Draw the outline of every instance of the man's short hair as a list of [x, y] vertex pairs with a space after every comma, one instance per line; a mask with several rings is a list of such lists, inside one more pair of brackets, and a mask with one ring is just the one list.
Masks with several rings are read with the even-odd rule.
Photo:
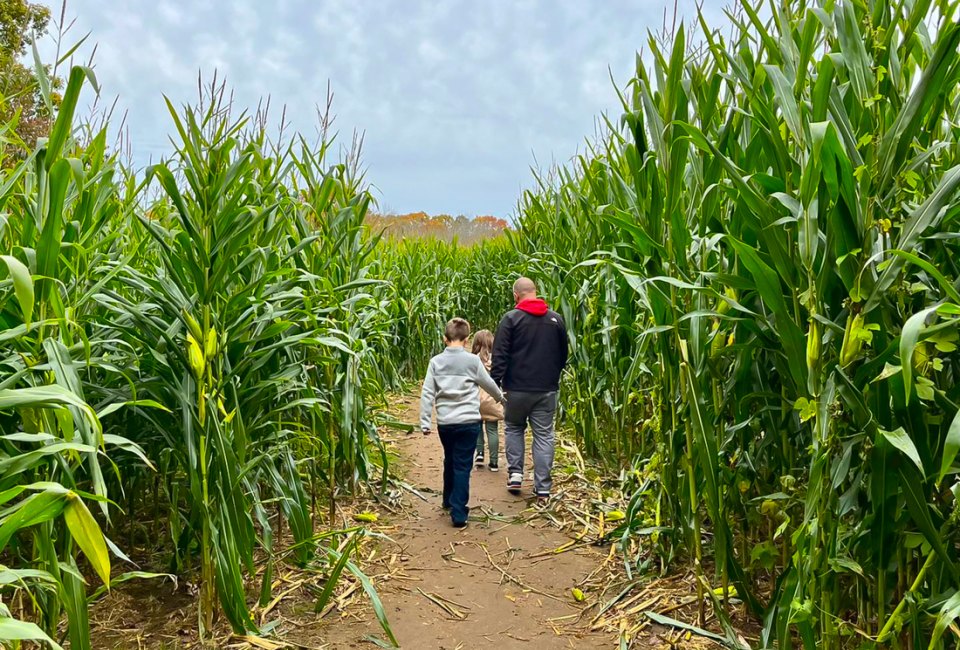
[[520, 277], [515, 282], [513, 286], [513, 292], [518, 295], [524, 295], [530, 293], [534, 293], [537, 291], [536, 284], [530, 278], [524, 277]]
[[465, 341], [470, 337], [471, 327], [468, 321], [462, 318], [457, 317], [450, 320], [446, 325], [444, 332], [444, 336], [448, 342], [453, 342]]

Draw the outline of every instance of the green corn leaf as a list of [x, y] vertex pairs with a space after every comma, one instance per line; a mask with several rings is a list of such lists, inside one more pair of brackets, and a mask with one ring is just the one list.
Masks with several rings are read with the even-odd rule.
[[630, 218], [629, 213], [622, 211], [618, 211], [613, 213], [603, 213], [602, 217], [632, 235], [636, 244], [642, 250], [651, 251], [655, 250], [663, 254], [665, 250], [662, 245], [647, 234], [642, 224]]
[[155, 400], [149, 399], [143, 399], [139, 400], [132, 400], [124, 402], [116, 402], [111, 404], [97, 412], [97, 417], [102, 420], [106, 416], [118, 411], [123, 408], [129, 406], [135, 406], [159, 409], [169, 413], [170, 409]]
[[66, 160], [61, 160], [51, 166], [48, 182], [50, 186], [48, 208], [43, 217], [41, 234], [37, 254], [37, 274], [40, 278], [42, 290], [40, 299], [45, 300], [54, 289], [54, 281], [57, 277], [60, 260], [62, 239], [64, 230], [63, 223], [64, 202], [70, 181], [70, 167]]
[[888, 431], [880, 429], [879, 432], [887, 441], [900, 451], [915, 464], [923, 476], [924, 470], [922, 462], [916, 447], [904, 429], [901, 427], [893, 431]]
[[[960, 45], [960, 26], [951, 21], [946, 24], [942, 33], [938, 39], [936, 51], [917, 81], [913, 86], [909, 97], [903, 102], [892, 126], [886, 130], [878, 151], [877, 160], [881, 161], [880, 191], [885, 190], [887, 184], [899, 172], [916, 134], [927, 117], [930, 108], [941, 93], [948, 91], [946, 84], [947, 76], [958, 57], [958, 45]], [[955, 86], [958, 80], [955, 73], [948, 82]], [[904, 250], [911, 249], [901, 242], [897, 247]], [[919, 20], [912, 25], [919, 24]]]
[[61, 562], [60, 567], [64, 598], [63, 606], [67, 614], [67, 629], [71, 645], [71, 650], [93, 650], [86, 598], [86, 586], [82, 576], [72, 557], [66, 562]]
[[[115, 586], [127, 582], [135, 580], [154, 580], [159, 579], [172, 581], [175, 587], [177, 583], [177, 579], [175, 575], [171, 574], [158, 573], [139, 571], [129, 571], [112, 578], [109, 586]], [[88, 598], [88, 603], [92, 603], [100, 598], [110, 590], [106, 585], [100, 585]]]
[[774, 328], [778, 331], [788, 359], [790, 373], [797, 387], [805, 385], [805, 335], [793, 319], [792, 313], [788, 310], [780, 280], [776, 272], [762, 260], [755, 249], [732, 237], [727, 238], [754, 280], [758, 291], [765, 304], [771, 309], [775, 317]]
[[34, 283], [28, 268], [16, 258], [10, 255], [0, 255], [0, 259], [6, 266], [14, 286], [14, 291], [21, 309], [26, 327], [30, 327], [34, 305]]
[[98, 88], [94, 74], [91, 69], [80, 66], [75, 66], [71, 70], [62, 99], [57, 109], [57, 118], [51, 130], [47, 146], [46, 167], [49, 171], [55, 163], [60, 162], [60, 155], [67, 141], [73, 130], [73, 120], [83, 82], [85, 78], [90, 80], [95, 90]]
[[868, 79], [872, 80], [874, 76], [871, 69], [871, 63], [865, 48], [864, 40], [858, 26], [858, 21], [853, 4], [844, 2], [840, 5], [835, 18], [838, 38], [847, 71], [851, 79], [852, 85], [858, 100], [863, 103], [872, 97], [872, 89], [868, 83]]
[[[903, 226], [896, 248], [900, 250], [910, 251], [916, 248], [918, 242], [925, 232], [942, 221], [949, 205], [953, 203], [955, 194], [960, 187], [960, 165], [956, 165], [944, 173], [935, 189], [920, 206], [912, 212]], [[902, 269], [904, 262], [903, 257], [896, 257], [883, 271], [868, 299], [864, 310], [868, 311], [875, 307], [892, 285]]]
[[898, 468], [898, 473], [901, 479], [901, 488], [906, 499], [908, 512], [927, 542], [941, 558], [954, 580], [960, 579], [960, 569], [952, 560], [944, 545], [942, 534], [935, 526], [930, 513], [930, 508], [927, 502], [922, 483], [918, 474], [908, 466], [901, 464]]
[[401, 647], [395, 637], [390, 625], [384, 608], [375, 587], [366, 575], [352, 562], [348, 560], [346, 564], [347, 569], [360, 581], [364, 590], [371, 602], [376, 616], [384, 632], [394, 647]]
[[943, 292], [953, 301], [960, 306], [960, 293], [946, 277], [936, 267], [917, 255], [909, 252], [897, 249], [892, 249], [885, 252], [901, 258], [920, 267], [935, 279]]
[[940, 640], [946, 631], [960, 616], [960, 592], [956, 592], [948, 599], [944, 603], [938, 613], [930, 639], [928, 650], [934, 650], [939, 647]]
[[787, 79], [779, 66], [767, 64], [764, 68], [772, 85], [776, 97], [780, 105], [784, 118], [794, 137], [797, 141], [801, 141], [804, 135], [800, 112], [794, 93], [793, 86]]
[[357, 539], [357, 535], [355, 532], [348, 540], [341, 551], [331, 548], [327, 550], [328, 555], [336, 561], [330, 570], [325, 583], [324, 588], [318, 597], [315, 606], [314, 611], [318, 613], [322, 612], [328, 603], [339, 580], [341, 574], [349, 560]]
[[683, 630], [714, 641], [726, 647], [735, 648], [738, 646], [731, 645], [725, 637], [716, 634], [703, 629], [697, 626], [691, 625], [650, 610], [643, 612], [645, 616], [655, 623], [665, 626]]
[[77, 408], [88, 418], [90, 423], [98, 432], [102, 432], [99, 421], [93, 409], [84, 401], [71, 392], [61, 386], [53, 385], [14, 389], [0, 389], [0, 409], [26, 407], [48, 408], [58, 406], [73, 406]]
[[0, 520], [0, 552], [4, 549], [12, 536], [19, 531], [50, 520], [60, 515], [67, 503], [67, 491], [61, 491], [46, 490], [29, 496], [6, 511], [4, 515]]
[[12, 585], [23, 584], [29, 581], [37, 583], [43, 583], [55, 588], [57, 584], [56, 580], [50, 573], [41, 570], [0, 568], [0, 585]]
[[112, 434], [103, 434], [103, 440], [104, 446], [113, 446], [124, 450], [137, 456], [144, 465], [151, 469], [155, 469], [154, 465], [146, 455], [142, 447], [124, 437]]
[[945, 477], [950, 471], [960, 449], [960, 410], [958, 410], [953, 419], [947, 433], [944, 443], [940, 470], [938, 476], [937, 483], [938, 487]]
[[78, 496], [71, 494], [68, 498], [69, 502], [64, 511], [64, 519], [73, 537], [104, 584], [109, 587], [110, 583], [110, 559], [101, 529], [84, 503]]
[[22, 621], [8, 617], [0, 616], [0, 641], [6, 642], [29, 641], [34, 641], [42, 643], [54, 650], [64, 650], [55, 642], [36, 625], [34, 623]]
[[54, 113], [55, 109], [53, 102], [51, 90], [51, 82], [47, 67], [43, 62], [36, 41], [32, 40], [31, 47], [34, 63], [34, 71], [40, 96], [43, 102], [45, 107], [50, 114]]
[[913, 384], [913, 356], [921, 333], [929, 316], [938, 310], [940, 306], [935, 306], [923, 310], [910, 317], [904, 325], [901, 335], [899, 346], [903, 380], [906, 401], [909, 402], [912, 394]]
[[69, 451], [81, 453], [96, 453], [96, 449], [84, 444], [68, 442], [60, 442], [47, 445], [39, 449], [14, 455], [6, 458], [0, 458], [0, 475], [9, 478], [35, 467], [41, 463], [49, 456], [57, 455]]

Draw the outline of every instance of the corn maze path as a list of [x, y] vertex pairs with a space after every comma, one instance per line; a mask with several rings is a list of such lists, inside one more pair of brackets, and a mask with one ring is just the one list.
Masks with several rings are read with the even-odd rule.
[[[608, 633], [589, 632], [590, 612], [581, 617], [581, 605], [573, 600], [570, 590], [596, 568], [606, 555], [588, 547], [559, 554], [543, 555], [570, 541], [568, 537], [545, 525], [532, 509], [528, 480], [520, 497], [509, 494], [505, 488], [505, 464], [501, 432], [500, 472], [494, 474], [485, 467], [475, 468], [471, 477], [470, 524], [466, 529], [454, 529], [440, 503], [442, 452], [437, 435], [426, 437], [418, 432], [392, 435], [391, 444], [399, 454], [402, 478], [427, 499], [405, 492], [406, 510], [388, 522], [394, 528], [387, 532], [397, 545], [384, 544], [383, 553], [399, 553], [405, 578], [378, 582], [378, 588], [394, 634], [404, 649], [536, 648], [541, 649], [616, 647], [616, 641]], [[359, 620], [348, 618], [330, 621], [324, 631], [326, 648], [374, 647], [365, 637], [384, 637], [374, 616], [370, 612]], [[418, 395], [410, 394], [393, 411], [403, 422], [417, 422]]]

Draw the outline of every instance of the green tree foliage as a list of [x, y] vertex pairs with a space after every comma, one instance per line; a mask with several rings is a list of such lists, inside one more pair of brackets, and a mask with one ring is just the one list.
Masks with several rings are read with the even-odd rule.
[[[37, 78], [32, 67], [25, 65], [22, 60], [36, 37], [42, 36], [46, 32], [50, 18], [50, 10], [45, 6], [23, 0], [1, 0], [0, 5], [0, 98], [0, 124], [13, 125], [3, 133], [4, 145], [21, 156], [25, 155], [25, 148], [32, 147], [38, 138], [46, 135], [51, 127], [53, 117], [39, 91]], [[53, 99], [59, 100], [54, 94]]]

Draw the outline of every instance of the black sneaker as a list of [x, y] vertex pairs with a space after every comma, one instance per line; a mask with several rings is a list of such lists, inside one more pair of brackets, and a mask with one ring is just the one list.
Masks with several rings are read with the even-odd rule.
[[518, 473], [512, 473], [507, 482], [507, 488], [510, 493], [516, 495], [520, 494], [521, 487], [522, 483], [522, 474]]
[[494, 472], [498, 472], [499, 468], [498, 464], [494, 463], [490, 463], [488, 467], [489, 471]]
[[452, 524], [454, 528], [462, 529], [463, 528], [467, 527], [468, 523], [468, 521], [463, 521], [461, 522], [453, 522]]
[[479, 467], [480, 465], [481, 467], [484, 463], [484, 457], [483, 453], [478, 452], [475, 457], [475, 465]]

